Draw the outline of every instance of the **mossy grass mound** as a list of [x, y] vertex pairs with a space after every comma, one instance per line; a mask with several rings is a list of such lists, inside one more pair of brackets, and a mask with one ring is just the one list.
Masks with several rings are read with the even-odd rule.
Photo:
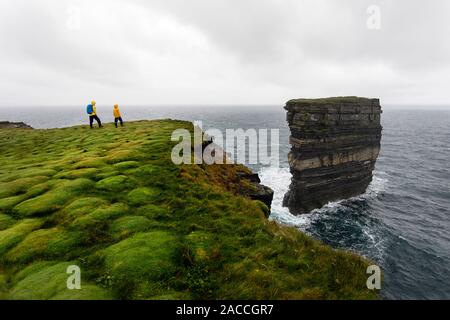
[[66, 179], [88, 178], [91, 178], [95, 176], [99, 171], [98, 169], [94, 168], [85, 168], [81, 169], [78, 169], [70, 171], [63, 172], [59, 174], [55, 175], [55, 178]]
[[[160, 120], [131, 122], [118, 130], [110, 123], [100, 130], [82, 126], [62, 129], [40, 130], [0, 130], [0, 153], [6, 155], [0, 159], [0, 299], [307, 299], [377, 299], [376, 293], [366, 288], [366, 269], [369, 262], [355, 255], [330, 248], [292, 228], [281, 226], [266, 219], [267, 206], [239, 195], [251, 185], [238, 179], [239, 173], [249, 171], [241, 165], [174, 165], [171, 160], [171, 151], [176, 142], [169, 140], [175, 129], [193, 130], [192, 124], [184, 121]], [[67, 266], [80, 266], [82, 278], [82, 290], [67, 290]]]
[[83, 230], [87, 228], [99, 228], [119, 217], [124, 215], [128, 212], [128, 208], [125, 204], [121, 203], [117, 203], [104, 207], [98, 208], [87, 214], [75, 219], [71, 225], [71, 227], [79, 230]]
[[133, 190], [129, 193], [128, 194], [128, 202], [133, 205], [137, 206], [146, 204], [151, 203], [159, 199], [162, 192], [161, 190], [154, 188], [146, 187], [142, 187]]
[[62, 208], [64, 204], [65, 204], [76, 196], [87, 192], [92, 188], [94, 184], [90, 179], [81, 178], [70, 181], [61, 180], [57, 187], [42, 195], [25, 201], [15, 206], [13, 210], [16, 215], [24, 217], [48, 214]]
[[96, 209], [103, 208], [109, 205], [109, 203], [107, 200], [97, 197], [89, 197], [85, 197], [79, 198], [67, 205], [61, 210], [55, 214], [54, 218], [60, 222], [65, 224], [73, 222], [76, 219], [87, 215], [95, 211]]
[[129, 236], [134, 233], [139, 232], [145, 231], [152, 226], [152, 221], [147, 218], [143, 216], [124, 216], [114, 221], [110, 226], [110, 232], [112, 237], [121, 238], [125, 238]]
[[15, 223], [15, 221], [11, 216], [4, 214], [0, 214], [0, 231], [8, 228], [11, 226]]
[[68, 262], [64, 262], [53, 265], [42, 265], [33, 272], [31, 272], [21, 280], [14, 285], [10, 293], [9, 298], [13, 299], [28, 300], [46, 300], [50, 299], [55, 300], [100, 300], [113, 298], [108, 291], [98, 286], [88, 283], [82, 284], [80, 290], [69, 290], [67, 287], [67, 271], [68, 267], [75, 264]]
[[26, 237], [30, 233], [34, 230], [38, 228], [42, 225], [42, 221], [37, 219], [24, 219], [10, 227], [0, 232], [0, 259], [3, 260], [3, 256], [6, 251], [16, 245]]
[[140, 166], [140, 163], [136, 161], [126, 161], [124, 162], [120, 162], [113, 165], [113, 166], [119, 170], [124, 170], [132, 168], [135, 168]]
[[34, 231], [26, 236], [21, 242], [6, 254], [5, 259], [8, 261], [18, 263], [25, 263], [37, 258], [43, 258], [52, 259], [64, 257], [78, 246], [82, 245], [83, 241], [81, 234], [79, 233], [65, 231], [55, 227], [50, 229], [41, 229]]
[[19, 193], [25, 193], [30, 187], [34, 185], [42, 182], [48, 179], [47, 177], [43, 176], [38, 176], [31, 178], [20, 178], [13, 181], [0, 183], [0, 198], [3, 198], [15, 195]]
[[13, 207], [25, 200], [28, 198], [24, 195], [17, 195], [19, 196], [14, 196], [1, 199], [0, 200], [0, 212], [6, 212], [10, 211]]
[[128, 177], [124, 175], [117, 175], [119, 176], [114, 176], [106, 178], [101, 180], [96, 183], [96, 188], [107, 191], [119, 192], [120, 191], [129, 189], [134, 185]]
[[113, 284], [117, 287], [119, 295], [131, 295], [142, 294], [141, 290], [147, 294], [151, 294], [152, 286], [149, 286], [149, 292], [145, 292], [147, 289], [142, 287], [142, 281], [158, 281], [173, 276], [178, 267], [177, 254], [178, 246], [176, 237], [164, 231], [154, 231], [156, 232], [140, 233], [133, 236], [109, 247], [104, 250], [105, 268], [106, 273], [113, 279]]

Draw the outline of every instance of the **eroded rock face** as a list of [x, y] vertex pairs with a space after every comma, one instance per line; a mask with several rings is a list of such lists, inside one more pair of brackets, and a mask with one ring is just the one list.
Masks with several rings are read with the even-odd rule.
[[290, 169], [293, 176], [289, 190], [284, 199], [284, 204], [294, 214], [306, 213], [331, 201], [348, 198], [365, 192], [372, 179], [372, 173], [380, 150], [381, 130], [380, 117], [382, 112], [378, 99], [372, 99], [353, 97], [341, 97], [337, 98], [313, 99], [300, 99], [288, 101], [285, 107], [287, 111], [287, 119], [291, 132], [290, 143], [292, 147], [289, 156]]
[[[240, 180], [248, 180], [251, 184], [253, 188], [246, 190], [241, 193], [253, 200], [258, 200], [262, 202], [270, 209], [273, 200], [274, 192], [271, 188], [261, 184], [261, 181], [258, 174], [254, 173], [238, 173]], [[270, 214], [270, 211], [266, 213], [267, 218]]]

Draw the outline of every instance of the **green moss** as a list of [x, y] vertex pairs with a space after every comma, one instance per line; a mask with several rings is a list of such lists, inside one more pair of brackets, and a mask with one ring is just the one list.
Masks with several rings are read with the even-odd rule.
[[9, 299], [16, 300], [36, 300], [61, 299], [68, 300], [72, 299], [81, 300], [89, 300], [110, 299], [111, 297], [106, 290], [103, 289], [89, 283], [81, 282], [81, 290], [69, 290], [67, 287], [67, 280], [69, 276], [67, 273], [67, 268], [71, 265], [76, 265], [68, 262], [64, 262], [51, 266], [45, 267], [40, 270], [29, 275], [15, 285], [12, 289], [8, 297]]
[[0, 273], [0, 296], [1, 298], [1, 294], [5, 291], [6, 291], [6, 286], [7, 278], [5, 274]]
[[139, 233], [104, 250], [106, 271], [114, 280], [118, 288], [128, 295], [132, 295], [135, 289], [143, 279], [156, 281], [172, 275], [177, 269], [176, 257], [177, 251], [177, 243], [175, 237], [166, 232], [158, 231], [157, 232]]
[[139, 157], [138, 153], [133, 150], [117, 150], [112, 152], [106, 157], [104, 159], [107, 163], [114, 164], [121, 162], [132, 161], [137, 160]]
[[27, 199], [30, 198], [36, 197], [43, 194], [44, 193], [51, 189], [52, 186], [56, 184], [56, 182], [54, 181], [49, 181], [47, 182], [35, 185], [33, 187], [29, 188], [25, 196], [26, 196]]
[[100, 189], [101, 190], [112, 191], [116, 192], [121, 191], [125, 189], [129, 189], [132, 184], [127, 176], [121, 175], [117, 176], [115, 176], [104, 179], [96, 183], [96, 188]]
[[93, 187], [93, 182], [87, 179], [78, 179], [71, 181], [62, 181], [58, 187], [40, 196], [30, 199], [19, 204], [14, 208], [14, 212], [20, 216], [26, 217], [31, 216], [42, 215], [56, 211], [62, 208], [70, 199], [79, 194], [82, 194]]
[[0, 231], [8, 228], [14, 224], [15, 222], [15, 221], [11, 216], [3, 214], [0, 214]]
[[111, 166], [108, 166], [101, 168], [100, 174], [99, 172], [96, 176], [97, 181], [98, 180], [100, 180], [115, 176], [120, 175], [120, 172], [116, 170], [112, 167]]
[[85, 157], [85, 159], [81, 161], [77, 162], [73, 166], [74, 169], [91, 168], [100, 168], [105, 166], [106, 164], [104, 161], [96, 157]]
[[86, 284], [82, 286], [81, 290], [65, 290], [61, 291], [57, 294], [52, 297], [51, 300], [113, 300], [113, 297], [110, 292], [96, 285], [90, 284]]
[[78, 218], [91, 213], [95, 211], [96, 209], [103, 208], [109, 205], [107, 201], [103, 199], [95, 197], [84, 197], [76, 200], [72, 202], [66, 206], [58, 214], [58, 219], [62, 222], [69, 223]]
[[264, 213], [265, 216], [268, 217], [270, 216], [270, 210], [265, 203], [262, 202], [258, 200], [255, 201], [255, 202], [260, 208]]
[[159, 189], [143, 187], [134, 190], [129, 193], [127, 198], [129, 203], [132, 205], [137, 206], [147, 204], [157, 200], [161, 192]]
[[81, 234], [73, 232], [68, 232], [55, 227], [51, 229], [43, 229], [37, 230], [31, 233], [21, 242], [15, 247], [7, 253], [5, 259], [11, 262], [18, 262], [25, 263], [38, 257], [44, 257], [49, 259], [62, 257], [83, 243]]
[[23, 239], [28, 234], [42, 225], [42, 221], [35, 219], [26, 219], [17, 223], [11, 227], [7, 229], [0, 231], [0, 257], [9, 249], [13, 247]]
[[28, 178], [22, 178], [12, 181], [4, 183], [0, 183], [0, 198], [4, 198], [9, 197], [15, 195], [19, 193], [25, 193], [28, 189], [34, 185], [42, 182], [48, 179], [47, 177], [41, 176], [36, 176], [38, 177]]
[[127, 213], [128, 209], [126, 205], [119, 203], [118, 204], [114, 204], [103, 208], [99, 208], [90, 213], [84, 215], [79, 218], [75, 219], [71, 226], [79, 230], [82, 230], [86, 228], [91, 228], [97, 226], [102, 226], [106, 223], [108, 223], [113, 220]]
[[17, 176], [21, 178], [28, 178], [32, 177], [41, 176], [51, 177], [57, 173], [57, 171], [52, 169], [38, 168], [32, 168], [30, 169], [29, 169], [17, 172]]
[[126, 170], [131, 168], [135, 168], [139, 166], [139, 162], [135, 161], [125, 161], [127, 162], [122, 162], [114, 164], [113, 166], [119, 170]]
[[150, 164], [148, 165], [140, 166], [140, 167], [136, 169], [131, 171], [133, 175], [135, 175], [139, 177], [150, 177], [155, 174], [162, 169], [157, 166], [152, 164]]
[[149, 300], [168, 301], [173, 300], [190, 300], [191, 298], [190, 294], [186, 292], [169, 292], [162, 295], [149, 297]]
[[97, 174], [99, 170], [95, 168], [82, 168], [84, 169], [79, 169], [60, 173], [60, 174], [55, 175], [55, 178], [66, 179], [88, 178], [90, 178], [94, 177]]
[[20, 195], [18, 196], [14, 196], [6, 198], [0, 199], [0, 212], [2, 211], [6, 211], [5, 212], [10, 210], [15, 206], [23, 201], [27, 198], [25, 195]]
[[162, 206], [159, 206], [150, 204], [141, 207], [137, 209], [137, 213], [140, 215], [147, 217], [148, 219], [155, 220], [170, 220], [172, 217], [168, 209]]
[[33, 274], [47, 267], [52, 266], [58, 263], [59, 262], [53, 261], [38, 261], [27, 266], [15, 274], [12, 280], [13, 283], [16, 284], [20, 281]]
[[199, 231], [194, 231], [189, 234], [186, 238], [186, 242], [190, 249], [190, 253], [195, 262], [201, 262], [210, 259], [214, 253], [214, 242], [213, 237], [210, 233]]
[[126, 216], [118, 219], [113, 222], [110, 227], [110, 232], [114, 237], [119, 238], [124, 238], [132, 234], [137, 232], [146, 231], [150, 226], [150, 220], [145, 217], [141, 216]]

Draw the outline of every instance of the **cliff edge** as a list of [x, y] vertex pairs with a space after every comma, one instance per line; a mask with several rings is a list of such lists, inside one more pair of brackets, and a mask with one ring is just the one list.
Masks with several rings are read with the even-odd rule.
[[382, 127], [380, 123], [380, 117], [382, 112], [379, 99], [372, 99], [356, 97], [338, 97], [319, 99], [298, 99], [288, 101], [285, 107], [287, 111], [287, 121], [291, 130], [290, 143], [292, 147], [289, 156], [290, 169], [293, 176], [290, 188], [284, 199], [284, 204], [294, 214], [306, 213], [331, 201], [348, 198], [365, 192], [372, 179], [372, 174], [380, 149]]
[[9, 128], [18, 129], [33, 129], [32, 127], [28, 125], [23, 122], [14, 122], [4, 121], [0, 121], [0, 129], [11, 129]]

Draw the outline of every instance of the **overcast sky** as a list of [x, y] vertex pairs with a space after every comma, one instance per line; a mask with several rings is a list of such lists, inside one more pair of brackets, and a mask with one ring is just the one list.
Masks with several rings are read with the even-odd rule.
[[52, 105], [84, 105], [92, 98], [103, 104], [121, 103], [130, 105], [161, 104], [280, 104], [291, 98], [355, 95], [381, 98], [384, 104], [450, 104], [450, 0], [421, 1], [401, 0], [369, 1], [357, 0], [117, 0], [0, 0], [0, 106]]

